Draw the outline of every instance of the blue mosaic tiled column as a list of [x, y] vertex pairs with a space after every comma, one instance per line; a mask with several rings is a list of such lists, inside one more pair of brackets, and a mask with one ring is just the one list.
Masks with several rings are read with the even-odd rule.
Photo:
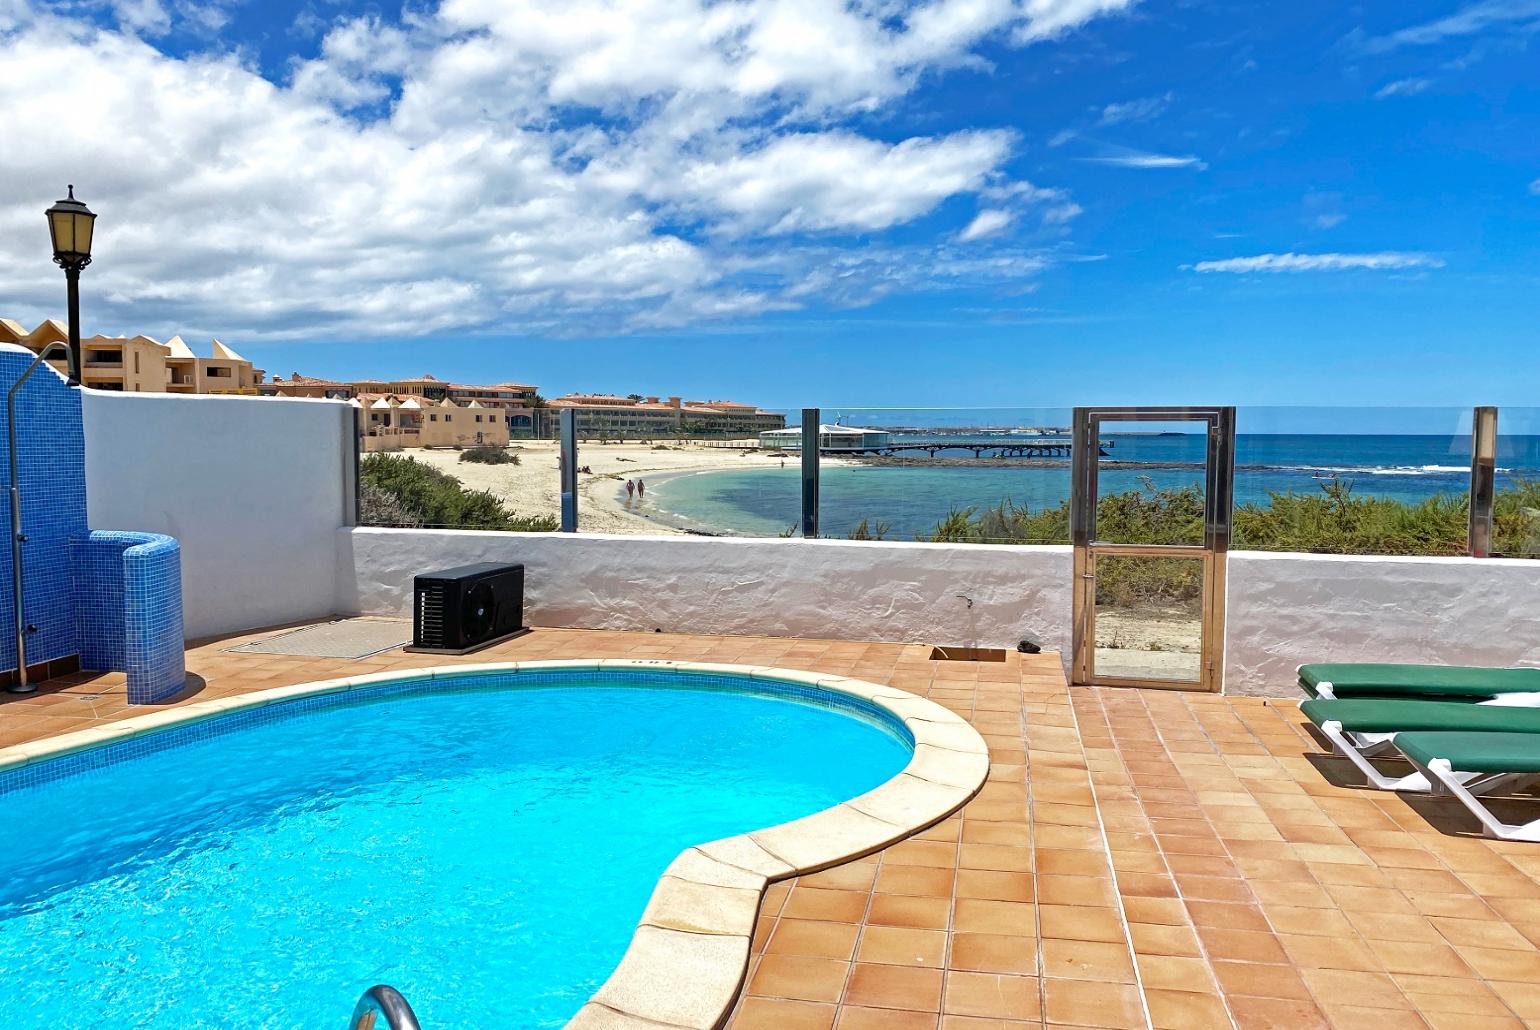
[[[46, 364], [38, 368], [17, 393], [16, 406], [18, 476], [22, 499], [25, 618], [36, 630], [27, 634], [28, 665], [68, 657], [77, 653], [69, 541], [87, 531], [84, 449], [80, 392]], [[13, 631], [14, 619], [10, 541], [0, 541], [0, 568], [4, 571], [0, 592], [0, 670], [15, 669], [17, 660]], [[0, 344], [0, 401], [36, 355], [18, 346]], [[8, 442], [4, 427], [0, 425], [0, 471], [7, 496], [0, 503], [0, 521], [9, 529]]]
[[92, 669], [123, 671], [127, 676], [127, 693], [130, 704], [146, 704], [162, 700], [180, 691], [186, 683], [179, 543], [173, 538], [158, 534], [130, 532], [93, 531], [72, 541], [76, 605], [82, 666]]

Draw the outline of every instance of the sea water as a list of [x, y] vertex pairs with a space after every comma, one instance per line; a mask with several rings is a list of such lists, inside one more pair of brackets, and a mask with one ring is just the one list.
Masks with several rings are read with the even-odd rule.
[[[1389, 435], [1239, 434], [1236, 441], [1235, 503], [1268, 503], [1273, 493], [1317, 494], [1332, 481], [1347, 483], [1355, 494], [1415, 503], [1440, 494], [1463, 494], [1469, 487], [1470, 445], [1469, 435]], [[891, 538], [902, 539], [929, 533], [950, 511], [997, 506], [1004, 500], [1035, 510], [1060, 505], [1071, 495], [1069, 461], [1024, 468], [1005, 462], [990, 467], [987, 453], [981, 464], [962, 466], [915, 463], [824, 467], [820, 475], [820, 526], [825, 535], [845, 536], [863, 519], [888, 524]], [[710, 533], [777, 535], [800, 522], [801, 478], [795, 455], [785, 467], [690, 474], [649, 481], [649, 512], [687, 528]], [[1205, 438], [1194, 433], [1110, 434], [1100, 478], [1103, 493], [1201, 485]], [[1518, 480], [1540, 478], [1540, 436], [1503, 436], [1498, 456], [1498, 490]], [[960, 444], [995, 446], [1039, 442], [1061, 442], [1061, 438], [1002, 435], [939, 436], [895, 433], [894, 443], [929, 441], [953, 445], [938, 458], [973, 458]]]

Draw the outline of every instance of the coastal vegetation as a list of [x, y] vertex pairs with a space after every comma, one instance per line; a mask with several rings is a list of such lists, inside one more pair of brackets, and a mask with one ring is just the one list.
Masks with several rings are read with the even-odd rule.
[[[1355, 494], [1350, 483], [1331, 479], [1317, 495], [1290, 491], [1271, 493], [1267, 502], [1240, 503], [1234, 510], [1232, 547], [1236, 549], [1341, 554], [1461, 556], [1467, 552], [1468, 496], [1441, 494], [1415, 503]], [[1098, 509], [1098, 537], [1125, 543], [1160, 544], [1202, 543], [1203, 497], [1195, 487], [1159, 489], [1147, 480], [1142, 489], [1103, 496]], [[1069, 544], [1069, 501], [1035, 510], [1006, 500], [993, 507], [955, 509], [919, 539], [935, 542], [1021, 544]], [[1108, 603], [1183, 601], [1196, 597], [1201, 585], [1197, 562], [1165, 558], [1123, 558], [1099, 571], [1097, 587]], [[1494, 506], [1493, 551], [1516, 556], [1540, 553], [1540, 482], [1520, 481], [1497, 493]]]
[[521, 515], [508, 509], [491, 491], [466, 489], [452, 476], [409, 457], [377, 453], [368, 455], [360, 464], [361, 519], [364, 524], [415, 527], [437, 527], [524, 532], [549, 532], [559, 529], [558, 519], [548, 515]]
[[519, 455], [503, 447], [488, 445], [480, 445], [468, 448], [460, 453], [458, 460], [464, 462], [492, 465], [511, 464], [517, 465], [521, 463]]

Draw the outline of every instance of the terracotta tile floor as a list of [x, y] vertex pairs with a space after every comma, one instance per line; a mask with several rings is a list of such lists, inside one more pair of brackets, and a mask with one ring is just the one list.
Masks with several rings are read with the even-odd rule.
[[[811, 640], [540, 630], [462, 661], [588, 657], [648, 657], [777, 665], [856, 676], [923, 694], [969, 718], [991, 746], [991, 779], [958, 816], [869, 858], [771, 887], [761, 911], [745, 990], [731, 1021], [739, 1029], [1015, 1030], [1041, 1026], [1200, 1030], [1207, 1027], [1502, 1028], [1540, 1024], [1540, 846], [1485, 841], [1461, 810], [1449, 804], [1366, 791], [1305, 730], [1293, 703], [1148, 691], [1066, 688], [1057, 656], [1013, 656], [1004, 664], [931, 662], [926, 647]], [[356, 661], [224, 653], [253, 634], [192, 647], [187, 660], [198, 684], [180, 703], [335, 676], [458, 661], [396, 652]], [[0, 747], [130, 715], [120, 676], [83, 674], [52, 681], [35, 697], [0, 696]]]

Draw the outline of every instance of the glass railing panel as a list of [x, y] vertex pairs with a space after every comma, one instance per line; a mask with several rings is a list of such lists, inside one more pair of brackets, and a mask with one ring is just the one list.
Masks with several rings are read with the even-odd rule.
[[1201, 679], [1202, 655], [1204, 558], [1190, 557], [1142, 556], [1099, 554], [1094, 557], [1095, 590], [1093, 620], [1095, 672], [1097, 676], [1195, 683]]
[[1094, 538], [1102, 543], [1201, 546], [1205, 540], [1206, 476], [1209, 451], [1208, 424], [1195, 420], [1151, 420], [1099, 420], [1097, 431], [1097, 515]]
[[1492, 554], [1513, 557], [1540, 557], [1540, 408], [1518, 407], [1501, 407], [1498, 411], [1498, 429], [1495, 459], [1495, 486], [1493, 514]]
[[1467, 553], [1472, 409], [1449, 407], [1361, 408], [1335, 407], [1242, 407], [1237, 412], [1234, 531], [1232, 546], [1237, 549], [1349, 554], [1460, 555]]
[[835, 406], [820, 409], [827, 436], [821, 468], [820, 535], [827, 538], [1018, 544], [1065, 544], [1069, 542], [1070, 450], [1070, 408], [878, 408]]
[[[719, 536], [774, 537], [799, 535], [801, 505], [800, 460], [797, 452], [778, 447], [763, 447], [752, 425], [735, 431], [689, 426], [687, 431], [638, 439], [586, 439], [579, 442], [580, 468], [591, 469], [580, 478], [594, 480], [583, 488], [579, 525], [582, 532], [643, 533]], [[778, 417], [770, 426], [777, 429], [785, 423]]]
[[[784, 425], [783, 415], [760, 411], [731, 426], [682, 424], [675, 417], [579, 418], [577, 437], [578, 530], [582, 533], [793, 536], [800, 521], [800, 483], [797, 455], [760, 447], [759, 430]], [[553, 531], [560, 528], [561, 492], [559, 410], [547, 409], [509, 440], [490, 432], [479, 447], [474, 436], [446, 438], [442, 424], [420, 425], [394, 411], [387, 425], [382, 412], [363, 439], [366, 452], [360, 467], [363, 525], [514, 531]]]
[[504, 442], [501, 434], [485, 428], [478, 445], [473, 428], [462, 442], [433, 443], [432, 436], [445, 430], [433, 427], [376, 426], [364, 440], [365, 451], [360, 460], [360, 524], [370, 526], [497, 531], [552, 531], [560, 527], [560, 491], [554, 442], [524, 440]]

